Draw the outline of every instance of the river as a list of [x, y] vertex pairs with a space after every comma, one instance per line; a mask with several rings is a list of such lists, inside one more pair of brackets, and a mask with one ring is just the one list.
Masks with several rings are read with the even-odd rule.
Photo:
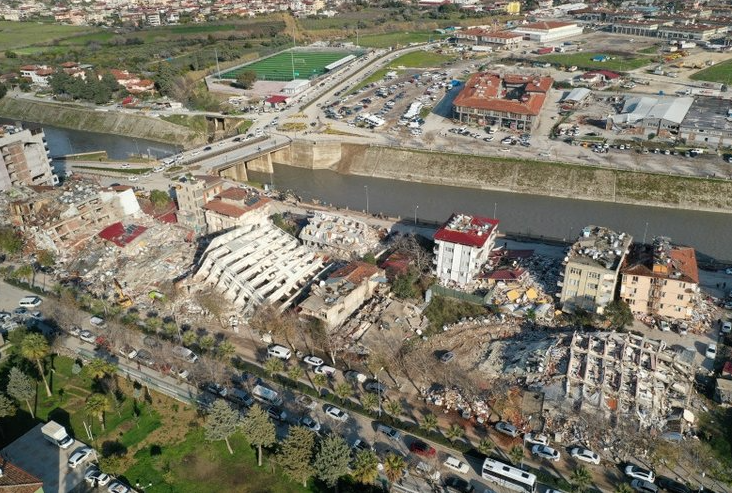
[[[402, 217], [413, 222], [415, 211], [419, 220], [442, 222], [453, 212], [458, 212], [499, 217], [501, 231], [562, 239], [575, 237], [583, 227], [590, 224], [601, 225], [630, 233], [638, 241], [649, 241], [655, 235], [670, 236], [674, 242], [695, 247], [701, 253], [722, 260], [732, 260], [732, 237], [731, 216], [726, 214], [617, 204], [423, 184], [356, 176], [343, 175], [327, 170], [310, 170], [275, 164], [274, 177], [250, 172], [250, 179], [262, 182], [272, 182], [280, 190], [291, 189], [305, 200], [316, 198], [327, 204], [365, 211], [367, 199], [370, 212]], [[175, 146], [145, 140], [49, 127], [44, 127], [51, 155], [104, 150], [113, 158], [120, 159], [139, 152], [150, 153], [160, 157], [176, 152]]]

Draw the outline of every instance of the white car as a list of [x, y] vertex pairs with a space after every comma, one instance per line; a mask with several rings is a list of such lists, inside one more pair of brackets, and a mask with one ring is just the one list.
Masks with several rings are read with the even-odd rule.
[[725, 334], [728, 334], [732, 332], [732, 322], [724, 322], [722, 326], [721, 332]]
[[68, 467], [75, 468], [90, 457], [94, 449], [85, 446], [76, 449], [68, 459]]
[[299, 419], [298, 424], [304, 427], [309, 430], [317, 433], [321, 430], [321, 426], [318, 421], [308, 416], [304, 416]]
[[120, 166], [122, 169], [126, 169], [130, 168], [130, 164], [128, 163], [124, 163]]
[[495, 424], [495, 429], [499, 432], [512, 437], [518, 437], [519, 433], [518, 429], [513, 425], [507, 422], [501, 421]]
[[108, 493], [131, 493], [132, 489], [128, 486], [118, 480], [114, 480], [108, 487]]
[[624, 471], [626, 476], [636, 479], [643, 480], [652, 483], [655, 481], [655, 475], [652, 471], [644, 469], [632, 464], [630, 464], [625, 467]]
[[84, 478], [86, 482], [93, 486], [104, 486], [108, 484], [111, 480], [111, 476], [107, 474], [100, 471], [96, 465], [92, 465], [86, 470]]
[[336, 373], [336, 369], [327, 365], [322, 364], [324, 365], [317, 366], [314, 371], [317, 374], [321, 374], [325, 375], [329, 377], [333, 377]]
[[349, 419], [349, 415], [345, 412], [339, 408], [334, 406], [328, 406], [325, 410], [326, 415], [331, 418], [339, 421], [344, 422]]
[[96, 341], [96, 335], [90, 331], [88, 330], [82, 330], [79, 335], [80, 339], [86, 342], [93, 343]]
[[447, 468], [459, 473], [463, 474], [467, 474], [469, 471], [469, 465], [452, 456], [448, 456], [446, 460], [444, 461], [443, 465]]
[[554, 461], [560, 461], [560, 453], [556, 450], [548, 446], [544, 445], [534, 445], [531, 450], [532, 454], [541, 458]]
[[575, 459], [590, 463], [597, 465], [600, 463], [600, 458], [598, 454], [588, 449], [580, 447], [576, 447], [571, 450], [570, 455]]
[[135, 175], [133, 175], [128, 177], [128, 181], [135, 182], [133, 181], [138, 181], [138, 177]]
[[524, 438], [525, 442], [529, 443], [533, 445], [549, 445], [549, 439], [547, 435], [532, 432], [528, 432]]
[[314, 367], [318, 367], [324, 364], [324, 362], [322, 359], [312, 355], [309, 355], [303, 358], [303, 362], [309, 365]]
[[717, 344], [713, 343], [710, 343], [707, 348], [705, 354], [706, 358], [712, 359], [713, 361], [716, 357], [717, 353]]

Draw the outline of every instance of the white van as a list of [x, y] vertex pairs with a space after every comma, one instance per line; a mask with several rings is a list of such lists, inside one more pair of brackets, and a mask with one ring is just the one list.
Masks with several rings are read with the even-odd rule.
[[269, 357], [274, 357], [279, 358], [285, 360], [289, 360], [291, 356], [291, 350], [281, 345], [273, 345], [268, 347], [267, 353]]
[[105, 320], [100, 317], [94, 316], [90, 318], [90, 324], [95, 327], [99, 327], [100, 328], [105, 326]]
[[39, 306], [42, 302], [41, 298], [37, 296], [26, 296], [19, 301], [19, 307], [31, 308]]

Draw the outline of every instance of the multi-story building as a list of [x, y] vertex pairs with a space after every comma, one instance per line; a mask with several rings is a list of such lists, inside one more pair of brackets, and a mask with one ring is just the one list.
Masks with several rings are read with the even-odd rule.
[[27, 129], [14, 133], [0, 136], [0, 191], [8, 190], [14, 186], [22, 184], [29, 185], [43, 185], [50, 186], [59, 183], [58, 177], [52, 172], [45, 140], [45, 136], [42, 130], [34, 130]]
[[565, 312], [574, 312], [577, 308], [598, 314], [602, 314], [606, 305], [614, 299], [620, 269], [631, 245], [632, 237], [625, 233], [618, 233], [603, 227], [588, 226], [584, 228], [579, 238], [572, 246], [566, 259], [563, 280], [558, 281], [562, 288], [560, 296], [560, 301]]
[[568, 22], [546, 21], [527, 24], [517, 27], [514, 32], [522, 35], [525, 40], [543, 43], [552, 42], [557, 40], [580, 35], [583, 33], [583, 28], [574, 23]]
[[480, 72], [472, 76], [453, 102], [453, 110], [455, 118], [463, 122], [481, 125], [492, 125], [518, 130], [529, 131], [538, 118], [547, 94], [553, 83], [553, 79], [549, 77], [514, 75], [509, 74], [501, 75], [496, 73]]
[[220, 193], [203, 206], [205, 210], [204, 214], [209, 233], [236, 228], [248, 224], [257, 223], [267, 219], [269, 211], [268, 204], [271, 200], [256, 192], [240, 188], [230, 188]]
[[669, 238], [663, 237], [655, 237], [652, 245], [637, 245], [631, 252], [622, 271], [620, 296], [629, 306], [632, 312], [638, 314], [651, 315], [680, 320], [687, 320], [691, 318], [699, 290], [698, 285], [699, 279], [695, 251], [691, 248], [671, 245]]
[[499, 221], [495, 219], [459, 214], [453, 214], [450, 218], [434, 235], [435, 247], [435, 274], [442, 283], [463, 286], [470, 282], [476, 277], [484, 263], [488, 260], [489, 255], [494, 246]]
[[729, 121], [732, 116], [732, 102], [726, 99], [706, 97], [698, 97], [694, 100], [679, 127], [679, 137], [689, 144], [694, 144], [698, 143], [703, 146], [716, 147], [727, 147], [732, 146], [732, 126]]
[[192, 229], [198, 234], [202, 234], [206, 233], [206, 219], [204, 206], [212, 200], [217, 195], [223, 191], [223, 181], [218, 177], [206, 175], [195, 175], [188, 178], [187, 180], [176, 185], [176, 196], [178, 204], [177, 221], [183, 226]]

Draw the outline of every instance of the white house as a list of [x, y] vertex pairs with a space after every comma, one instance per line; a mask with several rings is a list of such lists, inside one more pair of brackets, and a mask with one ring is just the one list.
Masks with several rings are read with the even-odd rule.
[[436, 245], [435, 274], [442, 283], [462, 286], [473, 280], [487, 260], [490, 252], [494, 248], [499, 220], [495, 219], [459, 214], [453, 214], [450, 218], [434, 235], [434, 240]]

